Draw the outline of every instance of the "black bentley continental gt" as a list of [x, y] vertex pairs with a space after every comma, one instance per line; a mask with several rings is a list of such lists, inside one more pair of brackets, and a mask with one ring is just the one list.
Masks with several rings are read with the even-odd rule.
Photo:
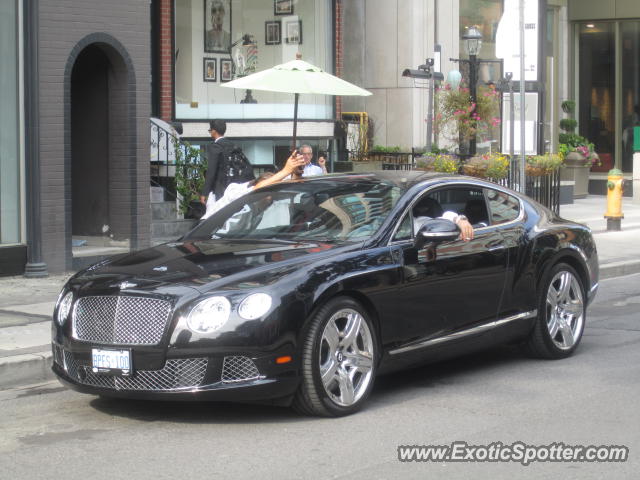
[[[204, 221], [178, 241], [105, 260], [77, 273], [63, 288], [55, 309], [52, 331], [53, 371], [64, 384], [80, 392], [116, 397], [177, 400], [194, 399], [289, 403], [299, 411], [313, 415], [336, 416], [352, 413], [364, 405], [378, 374], [507, 342], [518, 343], [535, 356], [554, 359], [570, 356], [577, 348], [585, 327], [586, 309], [599, 287], [596, 245], [587, 226], [564, 220], [530, 199], [498, 185], [466, 177], [405, 171], [323, 176], [276, 184], [247, 194]], [[460, 230], [453, 222], [440, 218], [447, 211], [466, 216], [476, 235], [470, 242], [459, 238]]]

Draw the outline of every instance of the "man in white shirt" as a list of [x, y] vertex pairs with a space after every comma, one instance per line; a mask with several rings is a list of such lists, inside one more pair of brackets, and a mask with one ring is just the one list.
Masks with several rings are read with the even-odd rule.
[[474, 239], [474, 231], [466, 216], [458, 214], [452, 211], [444, 211], [437, 200], [430, 197], [425, 197], [413, 208], [413, 218], [414, 234], [416, 234], [422, 225], [428, 220], [435, 218], [441, 218], [454, 222], [460, 229], [460, 239], [466, 241]]
[[201, 221], [206, 219], [235, 200], [256, 189], [280, 182], [290, 176], [293, 180], [301, 178], [300, 172], [305, 163], [303, 156], [294, 151], [288, 159], [283, 168], [276, 173], [266, 172], [256, 179], [249, 182], [241, 183], [233, 183], [229, 184], [224, 193], [206, 213], [201, 219]]
[[321, 156], [318, 160], [318, 165], [312, 164], [313, 154], [313, 150], [311, 146], [305, 144], [300, 147], [299, 151], [303, 155], [305, 162], [305, 166], [302, 175], [304, 177], [322, 175], [327, 173], [326, 164], [326, 159]]

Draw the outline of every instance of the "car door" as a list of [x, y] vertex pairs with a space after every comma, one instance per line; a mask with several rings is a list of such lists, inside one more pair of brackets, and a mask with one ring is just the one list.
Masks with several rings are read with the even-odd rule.
[[[508, 257], [499, 228], [490, 224], [485, 196], [482, 187], [459, 185], [429, 190], [413, 204], [426, 196], [436, 199], [444, 210], [466, 215], [475, 224], [473, 241], [456, 240], [442, 243], [434, 247], [427, 245], [417, 248], [413, 239], [415, 231], [410, 241], [397, 241], [397, 237], [391, 240], [401, 251], [402, 281], [396, 294], [396, 330], [407, 342], [441, 336], [496, 320], [506, 278]], [[413, 211], [411, 206], [401, 222], [406, 225], [413, 216]]]
[[524, 211], [523, 206], [518, 198], [505, 191], [493, 188], [485, 188], [484, 191], [487, 202], [491, 224], [499, 229], [502, 237], [502, 245], [508, 256], [508, 269], [505, 280], [505, 289], [500, 307], [499, 318], [507, 317], [511, 315], [520, 313], [522, 298], [515, 298], [511, 287], [518, 275], [522, 275], [523, 259], [521, 255], [521, 248], [525, 231], [524, 224]]

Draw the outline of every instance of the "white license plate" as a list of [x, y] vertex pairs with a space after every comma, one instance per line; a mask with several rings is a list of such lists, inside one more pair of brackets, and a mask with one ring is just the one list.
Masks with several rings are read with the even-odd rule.
[[107, 373], [123, 375], [131, 375], [131, 354], [130, 350], [107, 350], [92, 348], [92, 369], [94, 373]]

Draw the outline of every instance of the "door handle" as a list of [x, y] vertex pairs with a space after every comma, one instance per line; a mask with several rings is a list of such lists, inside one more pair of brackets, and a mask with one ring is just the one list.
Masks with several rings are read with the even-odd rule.
[[502, 241], [502, 237], [501, 239], [497, 240], [490, 241], [486, 246], [488, 251], [491, 252], [502, 250], [506, 248]]

